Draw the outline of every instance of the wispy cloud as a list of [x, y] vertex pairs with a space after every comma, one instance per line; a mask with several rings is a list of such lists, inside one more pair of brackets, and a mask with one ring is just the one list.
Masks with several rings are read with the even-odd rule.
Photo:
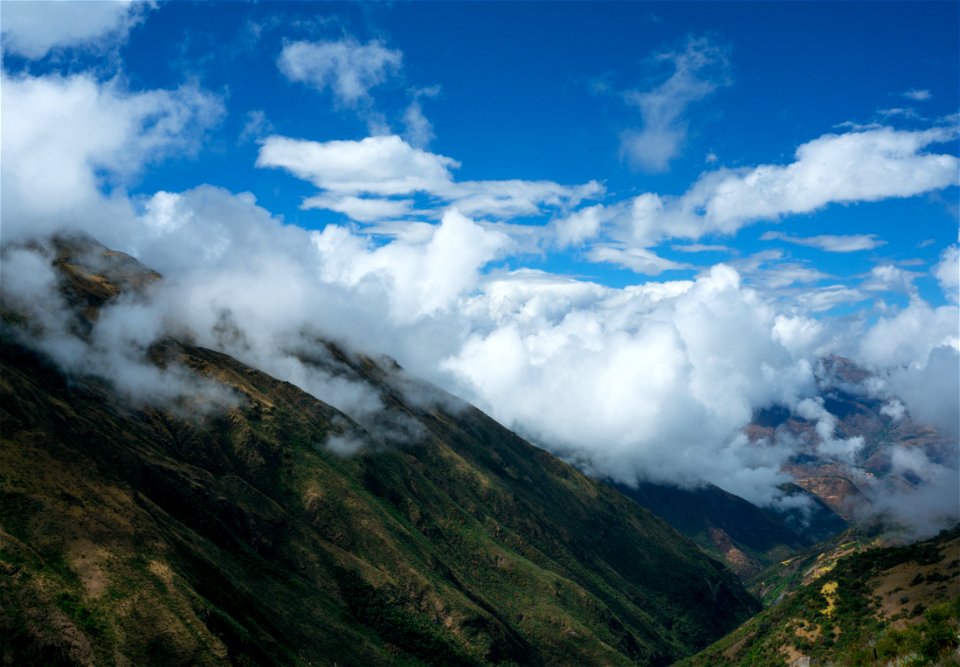
[[631, 90], [624, 93], [624, 99], [641, 112], [642, 128], [625, 130], [620, 137], [621, 154], [633, 165], [647, 172], [661, 172], [667, 170], [672, 160], [678, 156], [687, 137], [688, 122], [683, 115], [689, 105], [706, 97], [721, 86], [730, 84], [730, 77], [727, 50], [706, 38], [689, 38], [683, 50], [659, 53], [649, 58], [649, 64], [656, 66], [665, 64], [673, 70], [667, 80], [648, 90]]
[[786, 215], [812, 212], [834, 203], [869, 201], [911, 196], [955, 185], [960, 179], [960, 159], [953, 155], [925, 151], [926, 147], [956, 139], [957, 128], [936, 127], [920, 131], [906, 131], [881, 127], [867, 130], [825, 135], [799, 146], [793, 162], [786, 165], [765, 164], [743, 169], [720, 169], [703, 174], [683, 195], [673, 196], [645, 193], [629, 201], [614, 205], [604, 216], [610, 220], [608, 232], [618, 241], [649, 248], [665, 239], [698, 239], [710, 233], [731, 234], [749, 224], [764, 220], [776, 220]]
[[674, 244], [670, 247], [675, 251], [689, 253], [714, 252], [725, 252], [729, 253], [735, 251], [730, 247], [725, 245], [715, 244], [710, 244], [690, 243], [688, 244]]
[[[278, 136], [269, 137], [263, 142], [256, 166], [283, 168], [298, 177], [310, 182], [323, 191], [320, 196], [308, 198], [303, 203], [304, 208], [331, 208], [349, 213], [349, 207], [356, 205], [358, 196], [364, 195], [365, 207], [373, 207], [373, 200], [417, 193], [428, 194], [445, 203], [454, 203], [465, 215], [504, 217], [539, 214], [544, 207], [572, 209], [585, 199], [599, 195], [603, 188], [596, 182], [567, 187], [550, 181], [502, 180], [494, 181], [455, 181], [451, 171], [459, 167], [457, 160], [414, 147], [396, 135], [366, 137], [359, 141], [314, 142]], [[431, 215], [438, 216], [439, 210], [433, 210]]]
[[624, 267], [643, 275], [658, 275], [666, 271], [687, 269], [694, 268], [690, 264], [674, 262], [643, 248], [631, 248], [618, 244], [595, 244], [587, 253], [587, 257], [590, 261], [610, 263]]
[[949, 246], [940, 254], [939, 261], [934, 267], [932, 271], [948, 300], [954, 303], [958, 302], [960, 295], [957, 290], [960, 290], [960, 252], [957, 245]]
[[420, 99], [436, 97], [440, 91], [440, 86], [432, 86], [428, 88], [413, 90], [413, 99], [404, 112], [403, 119], [405, 128], [404, 137], [408, 143], [418, 148], [426, 148], [435, 137], [432, 125], [428, 118], [424, 115]]
[[330, 89], [336, 102], [348, 108], [356, 108], [359, 104], [370, 101], [370, 90], [385, 81], [388, 76], [398, 71], [403, 61], [402, 51], [385, 48], [378, 40], [363, 45], [351, 38], [342, 40], [317, 42], [297, 41], [285, 45], [278, 60], [278, 67], [290, 80], [306, 84], [320, 91]]
[[932, 98], [932, 95], [930, 91], [926, 89], [910, 89], [901, 94], [903, 97], [914, 101], [926, 101]]
[[828, 252], [841, 253], [847, 253], [874, 249], [886, 243], [874, 234], [844, 235], [820, 235], [805, 237], [801, 237], [775, 231], [768, 231], [759, 236], [762, 241], [778, 240], [798, 245], [817, 248]]

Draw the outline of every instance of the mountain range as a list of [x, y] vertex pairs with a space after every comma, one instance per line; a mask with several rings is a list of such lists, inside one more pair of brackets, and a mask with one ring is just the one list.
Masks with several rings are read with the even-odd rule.
[[[860, 371], [837, 358], [825, 361], [823, 394], [844, 435], [865, 434], [865, 445], [848, 467], [803, 450], [790, 463], [796, 482], [781, 489], [802, 511], [762, 509], [713, 485], [687, 489], [647, 483], [625, 485], [594, 479], [497, 423], [478, 409], [407, 374], [394, 360], [353, 350], [347, 342], [316, 336], [296, 353], [303, 364], [375, 403], [377, 409], [351, 414], [224, 352], [196, 344], [187, 330], [117, 354], [92, 334], [114, 303], [142, 301], [163, 278], [128, 255], [105, 248], [90, 237], [71, 235], [22, 246], [52, 269], [62, 308], [48, 311], [5, 294], [0, 314], [0, 654], [5, 664], [398, 665], [666, 665], [687, 658], [694, 664], [776, 664], [805, 657], [828, 660], [831, 648], [812, 650], [817, 638], [839, 633], [836, 655], [855, 656], [867, 641], [894, 641], [892, 631], [917, 626], [921, 645], [929, 633], [956, 626], [956, 609], [937, 606], [957, 596], [956, 534], [947, 534], [923, 547], [882, 548], [847, 527], [871, 500], [855, 485], [861, 472], [895, 478], [886, 444], [908, 442], [937, 454], [946, 440], [933, 430], [883, 415], [881, 406], [839, 382]], [[817, 422], [775, 407], [757, 414], [746, 432], [754, 440], [809, 436]], [[840, 586], [837, 617], [815, 613], [830, 571]], [[884, 582], [911, 562], [920, 579], [901, 597]], [[870, 617], [869, 631], [854, 636], [850, 626]], [[243, 337], [225, 321], [222, 336]]]
[[[310, 362], [375, 391], [386, 408], [373, 422], [362, 425], [329, 404], [221, 353], [168, 337], [142, 351], [152, 368], [181, 373], [218, 388], [210, 397], [177, 395], [165, 401], [133, 400], [101, 375], [66, 372], [31, 346], [31, 322], [5, 303], [2, 346], [2, 608], [5, 662], [63, 664], [667, 664], [710, 643], [760, 609], [733, 574], [656, 516], [609, 487], [524, 441], [477, 410], [433, 388], [419, 386], [390, 361], [357, 354], [332, 341], [317, 340]], [[81, 339], [116, 296], [142, 289], [161, 278], [132, 259], [82, 238], [57, 238], [46, 251], [59, 276], [59, 289], [72, 310], [70, 327]]]

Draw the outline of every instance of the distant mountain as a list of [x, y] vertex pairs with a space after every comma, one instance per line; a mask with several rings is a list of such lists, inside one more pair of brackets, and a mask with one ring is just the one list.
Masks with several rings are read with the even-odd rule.
[[839, 544], [832, 552], [823, 553], [805, 566], [797, 587], [786, 591], [780, 601], [704, 651], [679, 663], [685, 667], [803, 665], [957, 665], [960, 630], [960, 527], [931, 539], [905, 546], [868, 547], [861, 550], [852, 542]]
[[[387, 359], [373, 359], [320, 339], [304, 359], [377, 396], [384, 409], [362, 423], [298, 388], [182, 336], [155, 342], [142, 351], [149, 368], [162, 369], [197, 389], [196, 395], [173, 392], [162, 401], [131, 397], [102, 372], [64, 371], [33, 344], [44, 332], [17, 304], [5, 300], [0, 318], [0, 653], [3, 664], [286, 665], [669, 664], [709, 644], [755, 613], [760, 606], [731, 573], [661, 519], [441, 391], [415, 383]], [[41, 252], [57, 270], [58, 290], [71, 308], [65, 330], [82, 339], [120, 295], [141, 293], [162, 278], [130, 258], [82, 238], [59, 238]], [[146, 391], [148, 374], [127, 380]]]
[[[891, 414], [886, 401], [871, 395], [865, 388], [871, 379], [871, 374], [847, 358], [832, 356], [821, 360], [817, 374], [820, 400], [824, 410], [835, 418], [835, 432], [837, 439], [863, 438], [863, 444], [849, 457], [826, 455], [821, 449], [817, 420], [805, 418], [781, 406], [758, 410], [744, 431], [753, 442], [787, 439], [794, 453], [783, 469], [792, 477], [796, 485], [815, 496], [838, 515], [847, 520], [883, 514], [882, 507], [875, 507], [878, 498], [882, 501], [890, 490], [909, 491], [916, 489], [920, 482], [908, 473], [896, 470], [893, 461], [893, 451], [914, 452], [925, 461], [950, 467], [955, 472], [957, 453], [957, 437], [942, 433], [932, 426], [916, 422], [904, 411], [899, 415]], [[877, 482], [882, 482], [883, 492], [878, 492]]]
[[[813, 496], [809, 502], [814, 509], [805, 516], [796, 516], [758, 507], [741, 498], [710, 484], [694, 489], [686, 489], [649, 483], [641, 483], [633, 487], [620, 484], [613, 485], [625, 495], [664, 519], [710, 553], [725, 561], [738, 576], [747, 580], [768, 566], [843, 530], [847, 524]], [[807, 494], [796, 487], [787, 487], [787, 492]]]

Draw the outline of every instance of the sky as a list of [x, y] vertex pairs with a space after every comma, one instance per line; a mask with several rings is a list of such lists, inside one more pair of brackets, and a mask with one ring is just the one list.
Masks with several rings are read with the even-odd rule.
[[[51, 279], [22, 243], [61, 229], [81, 230], [159, 270], [167, 279], [149, 304], [120, 303], [102, 333], [130, 364], [145, 344], [176, 326], [356, 414], [377, 410], [376, 400], [305, 367], [295, 354], [312, 335], [342, 339], [358, 349], [390, 354], [410, 372], [467, 399], [527, 437], [600, 475], [681, 483], [713, 482], [762, 504], [776, 503], [790, 444], [751, 445], [740, 432], [756, 409], [778, 403], [821, 423], [819, 452], [853, 464], [857, 447], [815, 406], [818, 361], [828, 354], [846, 355], [875, 374], [868, 391], [891, 408], [956, 436], [958, 417], [958, 203], [960, 82], [957, 2], [707, 3], [579, 2], [253, 3], [7, 2], [1, 4], [0, 199], [5, 299], [50, 298]], [[77, 363], [78, 347], [59, 331], [49, 349]], [[957, 462], [925, 462], [931, 479]], [[224, 320], [244, 335], [224, 340]]]

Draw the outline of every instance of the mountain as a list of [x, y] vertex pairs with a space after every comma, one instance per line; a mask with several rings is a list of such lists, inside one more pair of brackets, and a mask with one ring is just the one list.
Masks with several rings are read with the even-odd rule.
[[847, 358], [831, 356], [821, 360], [817, 369], [818, 399], [829, 416], [831, 437], [850, 440], [862, 438], [862, 444], [846, 456], [822, 450], [822, 438], [817, 432], [824, 426], [814, 418], [806, 418], [780, 406], [758, 410], [745, 432], [753, 442], [783, 440], [791, 443], [794, 453], [782, 469], [793, 478], [796, 485], [817, 498], [845, 521], [884, 512], [875, 502], [892, 492], [915, 491], [923, 483], [908, 471], [897, 470], [893, 460], [896, 452], [937, 465], [956, 466], [957, 439], [931, 426], [914, 421], [899, 402], [875, 397], [868, 387], [879, 380]]
[[0, 650], [4, 664], [287, 665], [668, 664], [705, 646], [753, 615], [760, 606], [731, 573], [662, 520], [610, 488], [523, 440], [476, 409], [408, 377], [388, 359], [354, 353], [347, 346], [318, 338], [301, 357], [345, 385], [376, 396], [380, 408], [360, 419], [224, 353], [197, 345], [186, 334], [164, 338], [126, 356], [89, 337], [119, 298], [145, 298], [161, 276], [87, 238], [62, 238], [25, 248], [54, 267], [65, 314], [48, 307], [39, 317], [33, 305], [5, 297], [0, 317]]
[[[812, 495], [808, 502], [813, 509], [805, 516], [760, 508], [735, 495], [709, 484], [693, 489], [687, 489], [650, 483], [640, 483], [634, 486], [613, 484], [623, 494], [662, 518], [714, 556], [724, 561], [741, 579], [748, 580], [766, 567], [845, 529], [846, 523]], [[787, 492], [807, 494], [796, 488], [786, 488]]]
[[736, 665], [752, 666], [781, 665], [957, 665], [960, 642], [960, 526], [930, 539], [904, 546], [872, 546], [859, 551], [853, 542], [838, 544], [833, 553], [824, 553], [805, 567], [800, 584], [776, 603], [704, 651], [679, 663], [684, 667]]

